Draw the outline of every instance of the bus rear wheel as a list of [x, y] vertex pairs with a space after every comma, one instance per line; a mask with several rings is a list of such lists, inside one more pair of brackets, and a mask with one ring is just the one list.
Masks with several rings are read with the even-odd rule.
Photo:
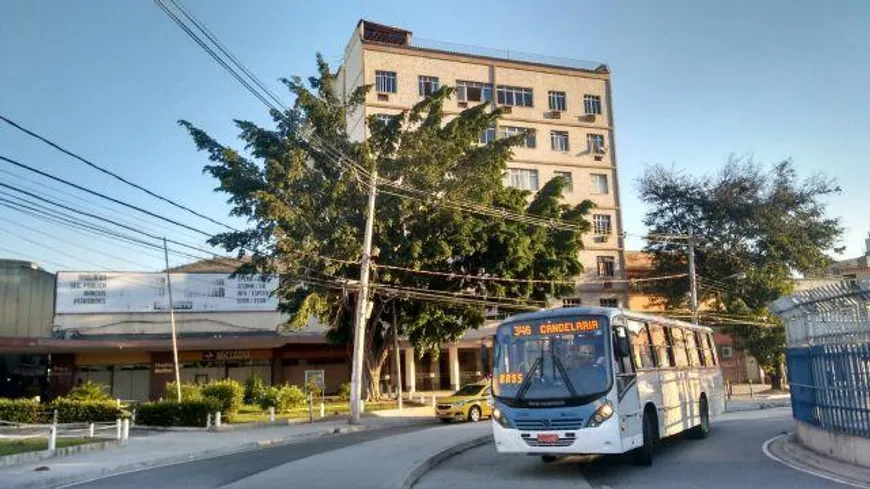
[[643, 445], [635, 449], [633, 455], [635, 464], [642, 466], [651, 466], [657, 438], [657, 431], [654, 419], [649, 411], [646, 411], [643, 416], [642, 424], [643, 440]]
[[690, 433], [692, 437], [696, 439], [705, 439], [709, 434], [710, 430], [709, 409], [706, 397], [702, 397], [699, 403], [699, 410], [700, 424], [692, 428]]

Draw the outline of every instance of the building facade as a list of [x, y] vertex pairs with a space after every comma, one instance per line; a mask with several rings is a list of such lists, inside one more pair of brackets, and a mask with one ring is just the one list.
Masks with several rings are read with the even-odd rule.
[[369, 116], [390, 117], [410, 108], [443, 84], [456, 88], [453, 98], [445, 104], [444, 113], [447, 120], [470, 107], [483, 103], [505, 110], [499, 124], [481, 134], [481, 142], [523, 133], [527, 134], [525, 144], [515, 148], [505, 178], [508, 185], [535, 192], [553, 177], [562, 176], [570, 183], [564, 194], [565, 203], [576, 204], [587, 199], [597, 204], [590, 216], [595, 231], [584, 241], [585, 249], [579, 256], [585, 271], [578, 279], [576, 297], [565, 298], [566, 305], [625, 306], [629, 297], [624, 283], [623, 228], [621, 218], [610, 79], [610, 73], [606, 65], [487, 49], [478, 49], [435, 42], [414, 40], [410, 31], [360, 20], [348, 43], [336, 81], [338, 91], [347, 96], [360, 86], [371, 85], [364, 106], [347, 115], [348, 132], [355, 140], [363, 140], [368, 134], [367, 121]]

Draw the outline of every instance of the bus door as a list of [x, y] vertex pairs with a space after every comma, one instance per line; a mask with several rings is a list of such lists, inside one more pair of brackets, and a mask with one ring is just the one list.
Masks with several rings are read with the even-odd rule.
[[624, 326], [620, 325], [613, 328], [614, 356], [617, 366], [616, 373], [618, 396], [617, 412], [619, 417], [622, 446], [626, 451], [642, 444], [642, 412], [637, 385], [637, 376], [635, 366], [633, 362], [630, 334], [629, 330]]

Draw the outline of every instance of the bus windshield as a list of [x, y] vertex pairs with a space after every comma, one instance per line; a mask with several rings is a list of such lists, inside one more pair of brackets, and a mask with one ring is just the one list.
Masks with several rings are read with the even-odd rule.
[[499, 327], [496, 335], [493, 374], [493, 395], [503, 401], [511, 404], [546, 405], [545, 401], [580, 401], [596, 397], [608, 391], [611, 386], [611, 369], [607, 345], [607, 318], [602, 316], [577, 316], [538, 321], [506, 324]]

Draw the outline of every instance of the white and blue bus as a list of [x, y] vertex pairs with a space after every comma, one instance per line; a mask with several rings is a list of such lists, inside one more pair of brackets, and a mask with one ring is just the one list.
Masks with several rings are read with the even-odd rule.
[[492, 388], [494, 441], [498, 452], [540, 454], [545, 462], [571, 454], [615, 454], [633, 452], [637, 463], [649, 466], [658, 440], [687, 430], [701, 439], [709, 433], [711, 420], [724, 410], [723, 381], [710, 328], [689, 323], [615, 308], [579, 307], [554, 309], [513, 316], [498, 326], [494, 340]]

